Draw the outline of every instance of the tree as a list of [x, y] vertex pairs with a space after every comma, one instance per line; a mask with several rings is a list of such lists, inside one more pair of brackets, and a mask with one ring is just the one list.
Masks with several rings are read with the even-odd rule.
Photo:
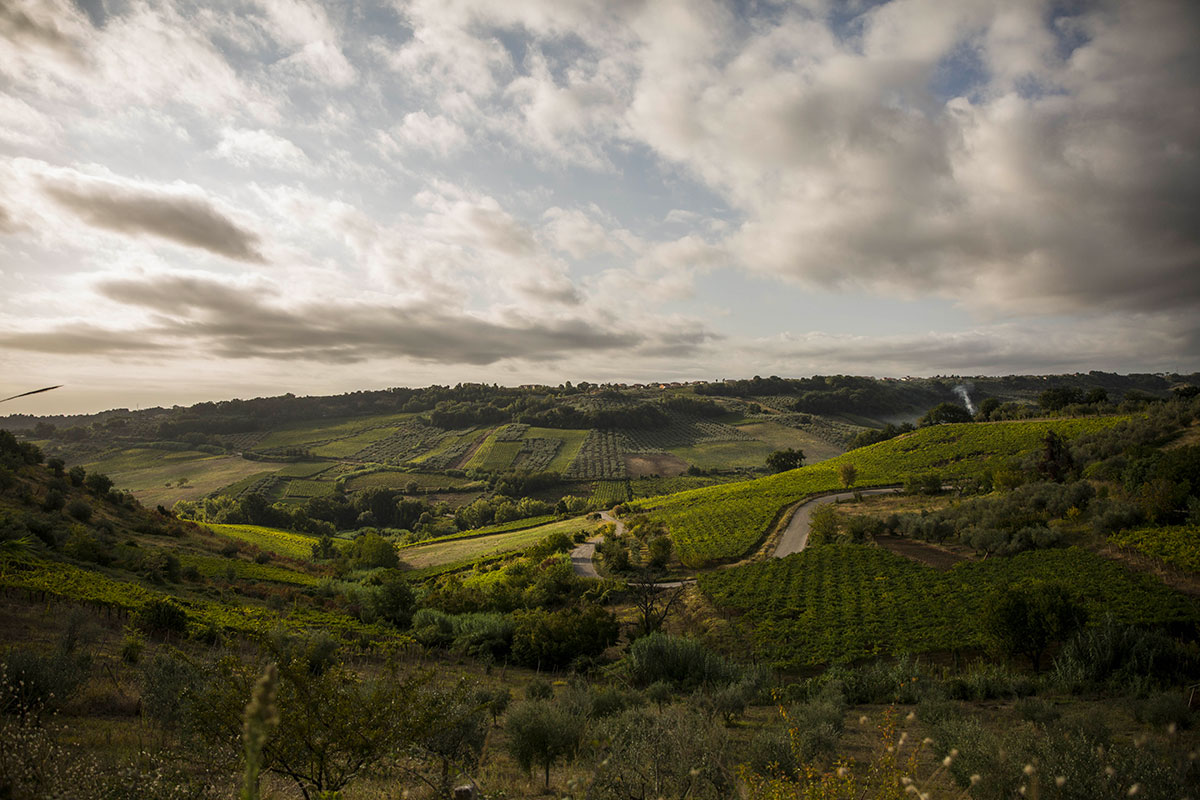
[[545, 786], [548, 790], [550, 769], [559, 758], [571, 755], [576, 752], [582, 739], [583, 727], [581, 720], [553, 702], [544, 700], [522, 702], [509, 712], [505, 727], [509, 735], [509, 751], [521, 767], [528, 773], [536, 763], [544, 768]]
[[857, 469], [853, 463], [846, 462], [840, 465], [839, 470], [839, 477], [844, 487], [848, 489], [853, 486], [857, 478]]
[[1065, 640], [1085, 625], [1087, 616], [1085, 609], [1062, 585], [1051, 583], [1035, 583], [1005, 589], [991, 603], [985, 617], [985, 628], [997, 647], [1010, 655], [1022, 654], [1029, 657], [1035, 672], [1040, 672], [1041, 657], [1051, 644]]
[[1042, 441], [1043, 451], [1042, 456], [1038, 464], [1039, 471], [1050, 480], [1061, 483], [1068, 476], [1074, 465], [1067, 443], [1056, 431], [1050, 430], [1046, 434]]
[[668, 587], [660, 586], [658, 582], [664, 575], [661, 571], [650, 569], [639, 571], [636, 577], [631, 578], [628, 584], [632, 601], [638, 613], [638, 624], [634, 635], [643, 636], [660, 630], [673, 607], [686, 591], [686, 585]]
[[[425, 672], [402, 674], [394, 670], [369, 681], [338, 664], [314, 674], [305, 658], [286, 656], [278, 668], [277, 704], [279, 721], [275, 734], [261, 746], [261, 769], [292, 780], [305, 800], [332, 796], [385, 759], [421, 744], [443, 721], [441, 703], [427, 702], [429, 675]], [[185, 724], [191, 736], [223, 752], [231, 761], [240, 755], [244, 708], [258, 674], [228, 658], [216, 664], [215, 673], [188, 692]]]
[[1082, 390], [1076, 387], [1060, 386], [1045, 390], [1039, 396], [1039, 404], [1044, 410], [1057, 411], [1069, 405], [1084, 403], [1085, 398]]
[[803, 465], [805, 459], [805, 455], [802, 450], [791, 448], [784, 450], [775, 451], [769, 454], [766, 459], [766, 465], [772, 472], [777, 473], [798, 468]]
[[962, 406], [951, 402], [944, 402], [929, 410], [920, 420], [918, 424], [922, 427], [942, 424], [974, 422], [974, 418], [968, 410]]

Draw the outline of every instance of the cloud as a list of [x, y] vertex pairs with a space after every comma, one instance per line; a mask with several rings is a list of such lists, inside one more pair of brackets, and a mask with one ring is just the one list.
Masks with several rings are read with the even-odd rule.
[[89, 178], [72, 171], [60, 170], [43, 178], [40, 188], [48, 197], [89, 225], [131, 236], [149, 235], [200, 249], [238, 261], [261, 263], [266, 261], [260, 251], [261, 242], [258, 234], [238, 223], [209, 197], [196, 187], [154, 185]]
[[221, 133], [221, 139], [216, 149], [217, 154], [242, 167], [262, 166], [282, 170], [297, 171], [311, 168], [311, 163], [303, 151], [290, 140], [267, 131], [230, 128], [225, 128]]
[[124, 354], [170, 349], [186, 342], [189, 349], [225, 359], [259, 358], [348, 364], [378, 358], [404, 358], [436, 363], [482, 365], [509, 359], [558, 359], [577, 353], [627, 350], [641, 346], [685, 349], [700, 336], [694, 331], [657, 340], [629, 331], [614, 331], [579, 318], [526, 317], [512, 314], [500, 321], [428, 304], [393, 305], [379, 302], [310, 300], [291, 303], [277, 287], [261, 281], [224, 282], [205, 276], [168, 274], [133, 278], [106, 278], [97, 283], [97, 291], [106, 299], [151, 314], [148, 323], [123, 330], [101, 329], [87, 324], [69, 323], [41, 332], [0, 333], [0, 347], [51, 353]]
[[861, 37], [840, 38], [827, 17], [797, 9], [783, 13], [776, 25], [715, 25], [712, 7], [684, 21], [665, 3], [641, 27], [645, 42], [636, 94], [627, 114], [630, 130], [664, 159], [687, 168], [726, 199], [743, 218], [738, 233], [729, 239], [729, 251], [744, 267], [811, 284], [881, 292], [940, 293], [980, 309], [1013, 315], [1194, 306], [1200, 301], [1200, 231], [1193, 223], [1200, 205], [1200, 113], [1200, 57], [1192, 44], [1200, 31], [1200, 12], [1184, 3], [1153, 2], [1087, 6], [1076, 16], [1045, 21], [1054, 11], [1042, 2], [1001, 9], [992, 4], [895, 0], [860, 15]]

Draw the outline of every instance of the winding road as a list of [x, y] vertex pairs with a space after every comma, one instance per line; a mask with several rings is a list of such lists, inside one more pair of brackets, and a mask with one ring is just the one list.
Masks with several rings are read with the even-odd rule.
[[[811, 524], [811, 513], [819, 506], [852, 498], [858, 495], [876, 495], [900, 492], [899, 486], [873, 489], [854, 490], [815, 497], [803, 502], [796, 507], [776, 547], [773, 557], [780, 558], [803, 551], [806, 547]], [[577, 576], [599, 578], [593, 562], [596, 544], [604, 538], [598, 534], [573, 548], [571, 555], [572, 566]], [[606, 510], [599, 514], [604, 521], [614, 524], [616, 534], [624, 535], [626, 525]], [[678, 581], [662, 584], [664, 589], [682, 584]]]

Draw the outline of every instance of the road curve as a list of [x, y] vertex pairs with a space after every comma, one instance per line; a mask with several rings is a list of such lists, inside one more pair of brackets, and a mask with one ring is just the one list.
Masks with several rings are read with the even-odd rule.
[[876, 495], [902, 491], [898, 486], [889, 488], [871, 489], [844, 492], [816, 497], [804, 502], [797, 507], [781, 537], [774, 554], [774, 558], [781, 558], [801, 551], [806, 547], [811, 524], [811, 514], [819, 506], [855, 497], [857, 495]]
[[[603, 535], [597, 534], [576, 546], [571, 553], [571, 560], [574, 573], [579, 577], [600, 578], [593, 562], [596, 544], [603, 539]], [[603, 520], [614, 525], [616, 534], [621, 537], [626, 531], [625, 523], [614, 517], [607, 511], [603, 511], [599, 513]]]

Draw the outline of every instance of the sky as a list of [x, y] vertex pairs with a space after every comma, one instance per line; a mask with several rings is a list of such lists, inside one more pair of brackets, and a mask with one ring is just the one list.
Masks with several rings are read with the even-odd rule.
[[385, 1], [0, 0], [0, 397], [56, 383], [64, 388], [4, 404], [3, 413], [72, 413], [279, 394], [318, 394], [436, 383], [635, 382], [810, 374], [902, 375], [1200, 371], [1200, 4], [1188, 1], [893, 0], [889, 2], [645, 0], [399, 0]]

